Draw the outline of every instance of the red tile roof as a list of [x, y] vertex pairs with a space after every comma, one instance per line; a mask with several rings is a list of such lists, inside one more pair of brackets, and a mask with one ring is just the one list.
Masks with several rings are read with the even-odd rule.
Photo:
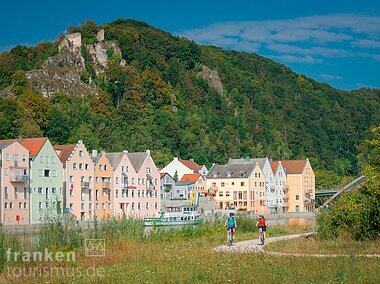
[[303, 170], [307, 161], [305, 160], [289, 160], [287, 161], [281, 161], [281, 163], [287, 174], [298, 174], [302, 173]]
[[276, 171], [278, 167], [279, 163], [279, 161], [272, 161], [270, 164], [270, 165], [272, 169], [273, 174], [275, 174]]
[[53, 146], [57, 153], [61, 161], [64, 165], [65, 168], [65, 163], [68, 159], [70, 155], [73, 151], [76, 145], [77, 144], [70, 144], [66, 145], [57, 145]]
[[193, 174], [187, 174], [183, 175], [183, 176], [180, 181], [181, 182], [196, 182], [199, 178], [201, 175], [200, 173], [197, 173]]
[[179, 160], [180, 162], [190, 169], [194, 171], [200, 171], [202, 168], [202, 166], [200, 166], [196, 163], [194, 161], [188, 160]]
[[44, 145], [48, 138], [44, 137], [42, 138], [24, 138], [20, 140], [20, 139], [1, 140], [0, 142], [14, 142], [16, 141], [23, 145], [29, 152], [29, 155], [35, 157], [33, 156], [37, 156], [41, 149]]

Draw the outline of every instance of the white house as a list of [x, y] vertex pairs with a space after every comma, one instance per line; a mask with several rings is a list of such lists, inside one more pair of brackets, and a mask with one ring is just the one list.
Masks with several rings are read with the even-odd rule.
[[206, 176], [208, 172], [207, 168], [203, 165], [204, 166], [201, 166], [196, 163], [195, 163], [193, 159], [187, 160], [178, 159], [176, 156], [171, 162], [160, 171], [162, 173], [167, 173], [173, 177], [175, 177], [177, 172], [178, 177], [177, 181], [179, 180], [186, 174], [200, 173], [203, 175], [201, 176]]
[[287, 179], [286, 172], [282, 165], [281, 161], [271, 161], [271, 167], [274, 174], [274, 182], [272, 186], [271, 184], [270, 190], [270, 194], [273, 196], [272, 201], [273, 201], [271, 209], [277, 213], [287, 213], [289, 205], [288, 204], [288, 192], [289, 188], [287, 184]]

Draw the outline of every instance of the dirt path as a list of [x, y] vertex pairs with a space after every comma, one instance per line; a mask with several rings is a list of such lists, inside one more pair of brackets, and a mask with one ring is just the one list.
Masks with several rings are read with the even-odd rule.
[[[215, 248], [213, 250], [217, 252], [242, 253], [240, 252], [258, 252], [263, 250], [264, 246], [259, 245], [259, 240], [257, 239], [253, 239], [255, 240], [251, 240], [243, 241], [235, 243], [231, 246], [222, 245]], [[285, 240], [293, 239], [297, 238], [304, 237], [311, 234], [312, 233], [304, 233], [302, 234], [288, 235], [286, 236], [272, 237], [266, 240], [266, 243], [270, 243]]]
[[[260, 252], [271, 255], [287, 256], [306, 257], [360, 257], [375, 258], [379, 258], [380, 256], [379, 254], [359, 255], [348, 255], [326, 254], [313, 254], [291, 253], [287, 253], [271, 251], [264, 251], [264, 246], [259, 245], [259, 239], [253, 239], [255, 240], [250, 240], [238, 242], [230, 246], [223, 245], [212, 249], [217, 252], [238, 253], [251, 252], [255, 253]], [[272, 237], [266, 240], [266, 243], [271, 243], [279, 241], [288, 240], [307, 236], [313, 233], [305, 233], [301, 234], [290, 235], [286, 236]]]

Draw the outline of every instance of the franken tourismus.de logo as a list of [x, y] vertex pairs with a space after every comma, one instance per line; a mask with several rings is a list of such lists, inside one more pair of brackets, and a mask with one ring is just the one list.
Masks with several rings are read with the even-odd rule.
[[92, 257], [95, 256], [105, 256], [105, 239], [86, 239], [85, 242], [85, 255], [88, 256]]

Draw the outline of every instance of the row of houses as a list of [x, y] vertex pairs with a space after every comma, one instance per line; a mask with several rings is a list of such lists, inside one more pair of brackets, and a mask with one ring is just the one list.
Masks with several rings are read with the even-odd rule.
[[105, 219], [127, 217], [151, 217], [160, 210], [160, 175], [151, 156], [150, 151], [131, 153], [127, 152], [109, 153], [94, 150], [90, 153], [86, 148], [84, 142], [79, 140], [77, 144], [52, 146], [48, 138], [37, 138], [21, 139], [15, 140], [0, 140], [0, 215], [2, 224], [21, 224], [38, 223], [49, 217], [59, 213], [67, 213], [77, 220], [86, 221], [94, 218]]
[[0, 215], [2, 224], [21, 224], [38, 223], [58, 213], [67, 213], [77, 220], [85, 221], [96, 218], [105, 219], [128, 217], [152, 217], [161, 210], [161, 200], [188, 199], [193, 191], [212, 198], [219, 210], [234, 209], [247, 211], [256, 214], [262, 213], [309, 212], [314, 211], [315, 195], [315, 177], [309, 160], [272, 161], [267, 158], [255, 159], [248, 158], [230, 159], [226, 165], [213, 165], [209, 171], [204, 165], [200, 166], [193, 160], [183, 160], [175, 158], [165, 167], [159, 171], [150, 155], [150, 151], [131, 153], [127, 151], [112, 153], [94, 150], [89, 152], [81, 140], [76, 144], [52, 146], [48, 138], [21, 139], [0, 140]]
[[[161, 199], [178, 199], [189, 198], [190, 192], [196, 191], [203, 195], [212, 197], [219, 210], [226, 210], [233, 209], [246, 211], [258, 214], [296, 212], [313, 212], [315, 205], [315, 175], [308, 159], [304, 160], [270, 161], [267, 157], [255, 159], [250, 158], [230, 159], [226, 165], [213, 165], [209, 171], [205, 166], [200, 166], [191, 160], [180, 160], [176, 158], [167, 166], [161, 170]], [[172, 175], [176, 175], [180, 178], [177, 182]]]

